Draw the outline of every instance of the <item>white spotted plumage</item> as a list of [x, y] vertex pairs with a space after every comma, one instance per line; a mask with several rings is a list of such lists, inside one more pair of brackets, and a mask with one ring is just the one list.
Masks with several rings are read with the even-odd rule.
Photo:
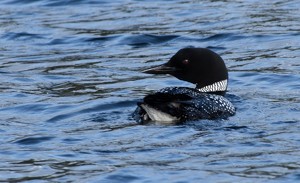
[[[221, 95], [211, 94], [200, 92], [196, 89], [184, 87], [168, 87], [162, 89], [155, 93], [151, 95], [151, 101], [146, 101], [139, 106], [146, 112], [142, 115], [147, 119], [149, 118], [153, 121], [166, 121], [171, 122], [202, 119], [207, 119], [226, 118], [235, 114], [235, 108], [231, 102]], [[156, 106], [155, 102], [152, 104], [145, 104], [148, 102], [152, 102], [156, 100], [156, 98], [159, 102]], [[159, 100], [163, 98], [161, 97], [170, 98], [170, 100], [168, 99], [162, 103]]]

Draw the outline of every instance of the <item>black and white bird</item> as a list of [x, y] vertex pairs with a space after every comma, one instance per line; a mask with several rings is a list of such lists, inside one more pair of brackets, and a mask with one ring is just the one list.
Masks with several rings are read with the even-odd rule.
[[143, 101], [138, 103], [138, 106], [134, 114], [135, 119], [141, 122], [155, 121], [159, 122], [172, 123], [180, 122], [203, 119], [224, 119], [235, 114], [235, 108], [231, 102], [224, 97], [227, 90], [228, 78], [228, 71], [222, 58], [214, 52], [205, 48], [186, 48], [179, 50], [167, 63], [143, 71], [144, 73], [153, 74], [169, 74], [181, 80], [196, 84], [196, 88], [180, 87], [170, 87], [164, 88], [152, 94], [146, 96]]

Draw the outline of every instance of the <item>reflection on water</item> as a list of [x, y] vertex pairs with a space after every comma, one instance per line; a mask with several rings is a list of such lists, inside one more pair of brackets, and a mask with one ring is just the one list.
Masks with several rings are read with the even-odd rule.
[[[0, 131], [2, 135], [0, 151], [0, 182], [35, 181], [64, 182], [77, 180], [84, 182], [147, 182], [177, 181], [196, 182], [236, 182], [240, 181], [259, 182], [268, 180], [288, 182], [299, 182], [300, 159], [299, 148], [300, 137], [299, 132], [300, 101], [299, 88], [300, 72], [299, 21], [300, 17], [297, 1], [209, 1], [137, 1], [133, 0], [119, 1], [93, 1], [5, 0], [0, 2], [0, 64], [1, 84]], [[188, 122], [182, 125], [137, 124], [131, 117], [138, 101], [147, 94], [167, 86], [193, 86], [168, 76], [151, 76], [143, 74], [141, 70], [166, 61], [181, 48], [189, 46], [207, 47], [222, 55], [230, 71], [230, 80], [228, 97], [237, 108], [237, 114], [228, 120], [214, 121], [204, 120]]]

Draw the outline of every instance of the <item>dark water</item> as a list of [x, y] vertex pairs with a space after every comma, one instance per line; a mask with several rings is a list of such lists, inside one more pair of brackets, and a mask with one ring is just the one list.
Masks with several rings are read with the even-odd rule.
[[[57, 182], [263, 182], [267, 181], [292, 182], [300, 182], [300, 8], [298, 0], [253, 1], [217, 0], [194, 1], [190, 0], [181, 1], [103, 0], [2, 0], [0, 4], [0, 72], [1, 76], [0, 93], [1, 106], [0, 111], [0, 181]], [[168, 76], [156, 77], [139, 73], [142, 69], [165, 62], [179, 49], [188, 46], [207, 47], [219, 53], [224, 59], [230, 71], [230, 80], [228, 97], [237, 108], [237, 114], [227, 120], [221, 121], [200, 120], [177, 126], [168, 126], [159, 124], [139, 125], [129, 116], [134, 110], [138, 100], [155, 90], [168, 86], [193, 86]]]

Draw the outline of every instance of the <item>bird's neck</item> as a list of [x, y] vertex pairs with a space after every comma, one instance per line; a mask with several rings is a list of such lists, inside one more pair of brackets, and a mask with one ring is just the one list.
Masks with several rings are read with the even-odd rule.
[[198, 91], [208, 93], [213, 93], [223, 95], [226, 93], [228, 81], [226, 78], [225, 80], [219, 81], [214, 83], [210, 85], [209, 85], [199, 88], [198, 84], [196, 87], [196, 88]]

